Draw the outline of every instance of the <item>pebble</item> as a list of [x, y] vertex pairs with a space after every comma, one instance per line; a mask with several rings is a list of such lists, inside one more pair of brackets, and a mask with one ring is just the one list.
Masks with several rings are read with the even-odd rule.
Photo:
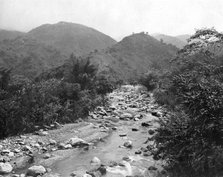
[[152, 135], [156, 132], [152, 129], [151, 129], [147, 132], [151, 135]]
[[95, 157], [90, 161], [91, 165], [98, 166], [102, 165], [101, 164], [101, 160], [97, 157]]
[[51, 154], [49, 153], [45, 153], [43, 156], [44, 159], [49, 159], [51, 156]]
[[128, 141], [124, 143], [124, 147], [128, 148], [132, 148], [133, 144], [132, 146], [132, 141], [128, 140], [130, 141]]
[[41, 131], [37, 133], [37, 134], [41, 136], [45, 136], [49, 134], [48, 133], [47, 131]]
[[50, 146], [51, 145], [56, 145], [57, 143], [55, 140], [51, 139], [49, 141]]
[[119, 134], [120, 137], [123, 137], [128, 135], [125, 133]]

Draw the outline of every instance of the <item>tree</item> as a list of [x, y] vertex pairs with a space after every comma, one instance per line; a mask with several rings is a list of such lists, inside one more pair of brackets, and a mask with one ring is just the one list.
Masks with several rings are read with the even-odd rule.
[[155, 140], [157, 147], [157, 152], [155, 153], [155, 157], [161, 157], [165, 159], [172, 173], [178, 176], [202, 176], [221, 176], [223, 172], [222, 166], [223, 164], [223, 143], [222, 139], [223, 135], [223, 109], [223, 85], [222, 80], [223, 66], [219, 64], [217, 55], [219, 50], [217, 48], [222, 47], [223, 41], [223, 34], [219, 33], [213, 29], [202, 29], [197, 31], [189, 40], [189, 44], [179, 51], [178, 55], [173, 62], [175, 66], [169, 77], [170, 84], [166, 88], [167, 92], [171, 92], [173, 96], [173, 99], [177, 99], [175, 112], [164, 120], [160, 121], [161, 126], [158, 130]]

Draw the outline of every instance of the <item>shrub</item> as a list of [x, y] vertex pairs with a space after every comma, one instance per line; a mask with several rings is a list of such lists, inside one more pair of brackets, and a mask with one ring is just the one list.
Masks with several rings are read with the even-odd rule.
[[143, 85], [147, 88], [148, 91], [152, 91], [157, 87], [158, 83], [158, 75], [154, 72], [149, 72], [147, 73], [143, 76], [140, 78], [139, 83]]
[[[166, 166], [169, 170], [171, 176], [188, 176], [195, 177], [204, 176], [208, 177], [213, 176], [223, 176], [223, 158], [222, 154], [223, 150], [223, 118], [223, 109], [222, 111], [223, 102], [222, 66], [219, 66], [214, 58], [214, 55], [209, 53], [205, 47], [208, 42], [203, 45], [199, 48], [199, 43], [195, 43], [185, 47], [176, 62], [179, 62], [178, 68], [172, 71], [172, 73], [168, 76], [169, 84], [165, 85], [164, 90], [158, 90], [155, 95], [159, 103], [173, 105], [174, 111], [168, 118], [159, 120], [161, 125], [155, 137], [155, 142], [157, 146], [157, 151], [154, 157], [158, 158], [162, 158], [167, 162]], [[216, 34], [216, 31], [200, 30], [191, 38], [194, 39], [200, 37], [200, 35], [208, 35], [208, 39], [211, 35]], [[173, 102], [171, 102], [167, 99], [169, 94], [171, 100], [172, 97]], [[219, 40], [223, 39], [221, 34]], [[205, 37], [200, 40], [207, 40]], [[200, 51], [202, 55], [198, 55]]]
[[[94, 109], [97, 105], [105, 104], [105, 97], [106, 93], [111, 92], [113, 88], [113, 86], [108, 78], [104, 77], [96, 77], [96, 73], [97, 69], [87, 61], [81, 61], [77, 60], [67, 71], [62, 74], [60, 69], [60, 76], [63, 76], [56, 79], [50, 73], [50, 77], [45, 77], [45, 80], [40, 77], [34, 82], [20, 76], [15, 76], [11, 77], [10, 70], [4, 69], [0, 70], [0, 138], [25, 132], [30, 132], [34, 130], [34, 126], [37, 125], [42, 126], [51, 124], [56, 121], [60, 123], [68, 123], [73, 122], [77, 119], [87, 117], [88, 113]], [[57, 72], [53, 73], [57, 75]]]

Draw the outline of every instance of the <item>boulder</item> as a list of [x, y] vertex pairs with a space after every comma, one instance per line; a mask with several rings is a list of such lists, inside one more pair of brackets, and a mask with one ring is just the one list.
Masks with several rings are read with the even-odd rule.
[[2, 163], [1, 161], [0, 166], [0, 174], [7, 174], [11, 172], [12, 172], [13, 168], [10, 163], [6, 162], [7, 163]]
[[42, 175], [46, 173], [46, 170], [43, 166], [39, 165], [40, 166], [35, 165], [37, 166], [33, 166], [29, 168], [27, 172], [27, 176], [32, 176], [37, 177], [38, 175]]
[[28, 165], [34, 161], [34, 157], [32, 156], [25, 155], [20, 157], [19, 157], [14, 160], [13, 162], [15, 165], [16, 169], [19, 169], [24, 168]]
[[74, 147], [75, 146], [82, 146], [89, 145], [86, 141], [80, 138], [76, 137], [72, 138], [67, 142]]

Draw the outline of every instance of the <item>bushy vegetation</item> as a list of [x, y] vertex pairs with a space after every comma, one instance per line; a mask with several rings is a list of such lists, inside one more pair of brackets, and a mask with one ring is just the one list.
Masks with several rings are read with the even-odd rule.
[[158, 84], [158, 80], [159, 76], [158, 76], [157, 72], [153, 71], [151, 71], [149, 72], [144, 75], [139, 79], [139, 83], [143, 85], [147, 88], [148, 91], [153, 91], [156, 87], [157, 89]]
[[97, 68], [91, 64], [88, 60], [79, 60], [72, 55], [71, 58], [75, 58], [75, 59], [69, 70], [66, 70], [58, 75], [49, 77], [43, 79], [39, 78], [35, 81], [31, 81], [23, 77], [12, 76], [11, 71], [3, 68], [0, 71], [0, 138], [20, 133], [33, 131], [37, 124], [40, 128], [45, 125], [49, 125], [55, 122], [62, 123], [66, 123], [73, 122], [79, 118], [85, 118], [91, 110], [92, 110], [97, 106], [103, 103], [105, 94], [112, 91], [113, 87], [109, 80], [104, 77], [97, 77]]
[[173, 61], [173, 70], [164, 78], [163, 85], [155, 91], [155, 96], [159, 103], [171, 108], [172, 114], [165, 118], [160, 119], [160, 127], [155, 137], [155, 141], [157, 146], [156, 158], [163, 158], [166, 162], [166, 168], [168, 168], [171, 176], [192, 176], [190, 177], [202, 176], [211, 177], [223, 175], [223, 89], [223, 72], [222, 57], [219, 58], [219, 47], [222, 48], [223, 38], [223, 34], [219, 33], [213, 29], [203, 29], [197, 31], [190, 39], [188, 44], [179, 52], [177, 58]]

